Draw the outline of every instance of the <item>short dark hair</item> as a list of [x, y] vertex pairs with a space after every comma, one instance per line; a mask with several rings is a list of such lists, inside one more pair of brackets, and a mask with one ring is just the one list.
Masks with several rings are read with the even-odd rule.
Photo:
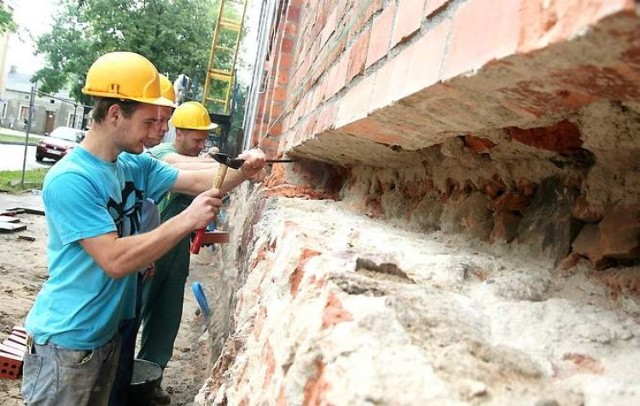
[[106, 118], [107, 112], [112, 105], [116, 104], [120, 106], [122, 113], [125, 118], [130, 118], [136, 110], [142, 103], [136, 101], [119, 99], [113, 98], [94, 98], [94, 107], [92, 117], [95, 122], [100, 123]]

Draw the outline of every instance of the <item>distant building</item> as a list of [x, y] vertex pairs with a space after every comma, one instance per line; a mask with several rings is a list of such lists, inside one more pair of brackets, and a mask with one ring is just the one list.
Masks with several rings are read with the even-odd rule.
[[[61, 126], [80, 128], [77, 117], [83, 115], [83, 105], [73, 101], [67, 92], [63, 91], [52, 95], [38, 93], [34, 104], [33, 119], [31, 131], [37, 134], [49, 133], [55, 128]], [[30, 75], [20, 73], [12, 66], [7, 76], [0, 106], [0, 126], [17, 130], [26, 129], [26, 122], [29, 116], [29, 106], [31, 89], [33, 85]]]
[[[5, 76], [5, 72], [7, 52], [9, 47], [10, 32], [6, 32], [1, 34], [0, 35], [0, 91], [4, 90], [5, 82], [4, 84]], [[5, 9], [11, 13], [15, 10], [15, 0], [0, 0], [0, 8]]]

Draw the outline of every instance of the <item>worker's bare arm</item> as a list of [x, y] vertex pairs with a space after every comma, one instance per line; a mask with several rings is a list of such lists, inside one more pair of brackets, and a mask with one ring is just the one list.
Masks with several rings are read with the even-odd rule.
[[210, 160], [207, 162], [179, 162], [171, 163], [171, 166], [178, 169], [185, 170], [193, 170], [208, 169], [217, 168], [219, 164], [216, 161]]
[[169, 153], [163, 156], [162, 160], [177, 167], [176, 164], [189, 163], [205, 163], [214, 164], [216, 163], [214, 159], [208, 155], [197, 156], [193, 156], [183, 155], [178, 153], [172, 152], [174, 153]]
[[196, 197], [190, 206], [181, 213], [162, 224], [157, 228], [150, 232], [138, 235], [120, 238], [115, 232], [81, 240], [80, 243], [108, 275], [114, 278], [120, 278], [147, 266], [167, 252], [192, 231], [204, 228], [213, 220], [221, 204], [219, 190], [208, 190]]

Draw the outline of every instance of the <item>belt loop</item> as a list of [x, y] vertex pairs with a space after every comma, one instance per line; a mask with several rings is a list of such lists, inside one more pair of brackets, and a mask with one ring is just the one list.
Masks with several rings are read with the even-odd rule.
[[33, 336], [30, 334], [27, 335], [26, 353], [28, 354], [32, 354], [33, 352], [34, 343]]

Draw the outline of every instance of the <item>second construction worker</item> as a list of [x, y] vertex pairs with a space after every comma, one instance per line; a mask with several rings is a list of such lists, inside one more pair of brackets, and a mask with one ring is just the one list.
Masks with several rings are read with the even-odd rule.
[[[142, 329], [139, 358], [157, 363], [164, 369], [172, 356], [174, 343], [178, 332], [182, 315], [185, 284], [189, 273], [190, 255], [189, 249], [190, 243], [189, 237], [185, 237], [172, 249], [155, 262], [155, 276], [145, 283], [143, 292]], [[197, 157], [203, 149], [209, 132], [218, 126], [211, 122], [207, 111], [201, 103], [191, 101], [184, 103], [177, 107], [172, 116], [170, 122], [176, 129], [176, 139], [170, 144], [166, 143], [158, 145], [150, 150], [153, 156], [177, 166], [181, 163], [196, 162], [199, 166], [208, 162], [214, 166], [214, 159]], [[162, 223], [181, 213], [190, 204], [192, 197], [178, 193], [171, 193], [159, 203], [159, 209]], [[229, 169], [225, 179], [232, 188], [246, 179], [241, 172]], [[159, 385], [154, 392], [154, 402], [161, 404], [169, 404], [170, 395]], [[241, 157], [256, 154], [264, 156], [261, 150], [244, 151]]]

